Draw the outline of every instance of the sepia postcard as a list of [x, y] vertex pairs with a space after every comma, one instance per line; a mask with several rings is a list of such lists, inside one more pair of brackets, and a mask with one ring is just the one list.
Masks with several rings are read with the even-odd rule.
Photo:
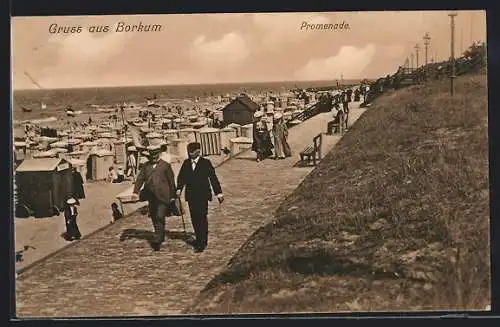
[[143, 316], [379, 312], [490, 311], [490, 203], [488, 163], [488, 118], [485, 11], [383, 11], [379, 12], [252, 13], [12, 17], [11, 23], [12, 69], [13, 232], [14, 240], [16, 318], [133, 317]]

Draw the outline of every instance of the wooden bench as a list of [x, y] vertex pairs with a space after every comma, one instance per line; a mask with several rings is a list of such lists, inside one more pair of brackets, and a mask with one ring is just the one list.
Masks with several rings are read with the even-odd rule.
[[340, 133], [340, 126], [339, 121], [335, 119], [336, 120], [329, 121], [327, 124], [327, 134], [332, 135], [330, 134], [336, 133]]
[[300, 158], [302, 162], [306, 160], [307, 160], [308, 164], [312, 161], [314, 166], [316, 165], [317, 161], [321, 159], [321, 149], [322, 137], [322, 133], [319, 134], [313, 138], [313, 145], [310, 145], [303, 149], [300, 153]]

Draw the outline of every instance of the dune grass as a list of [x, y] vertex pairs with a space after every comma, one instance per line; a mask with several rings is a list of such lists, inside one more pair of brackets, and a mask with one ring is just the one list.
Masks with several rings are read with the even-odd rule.
[[449, 83], [445, 81], [410, 87], [381, 96], [296, 190], [277, 210], [274, 221], [257, 231], [242, 247], [223, 272], [210, 283], [186, 313], [274, 313], [299, 312], [391, 311], [481, 309], [490, 303], [489, 202], [486, 75], [458, 77], [455, 97], [449, 96]]

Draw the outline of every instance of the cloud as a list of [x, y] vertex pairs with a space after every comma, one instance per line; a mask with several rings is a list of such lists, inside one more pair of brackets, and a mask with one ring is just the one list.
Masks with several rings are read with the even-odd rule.
[[377, 52], [382, 53], [383, 53], [385, 58], [390, 59], [388, 60], [395, 58], [402, 58], [402, 57], [405, 52], [405, 46], [401, 45], [389, 45], [385, 46], [377, 46]]
[[49, 38], [46, 47], [51, 47], [56, 49], [55, 55], [52, 58], [52, 63], [44, 67], [39, 74], [40, 78], [39, 82], [45, 87], [51, 87], [54, 85], [61, 85], [66, 80], [71, 81], [75, 74], [75, 68], [78, 67], [78, 80], [83, 84], [88, 84], [92, 85], [92, 79], [96, 80], [96, 75], [101, 75], [101, 69], [105, 64], [125, 51], [126, 41], [131, 35], [131, 33], [116, 33], [112, 32], [103, 35], [95, 34], [84, 31], [82, 33], [67, 35], [54, 35]]
[[248, 58], [249, 54], [249, 48], [244, 38], [237, 33], [232, 32], [227, 34], [226, 34], [219, 39], [209, 40], [203, 35], [197, 37], [191, 45], [190, 52], [190, 56], [193, 61], [201, 65], [215, 65], [217, 69], [221, 66], [233, 65], [241, 62]]
[[324, 58], [319, 58], [311, 59], [307, 64], [295, 71], [295, 78], [302, 80], [326, 80], [337, 79], [342, 75], [346, 78], [362, 77], [361, 75], [364, 69], [371, 63], [376, 52], [376, 48], [373, 44], [369, 44], [363, 48], [358, 48], [350, 46], [342, 46], [337, 55]]
[[49, 41], [59, 47], [59, 57], [63, 62], [68, 61], [75, 62], [84, 62], [89, 64], [101, 62], [120, 54], [124, 50], [125, 40], [132, 34], [128, 33], [117, 33], [111, 32], [103, 36], [97, 35], [87, 32], [83, 32], [79, 34], [74, 34], [67, 36], [58, 36], [52, 37]]
[[269, 49], [275, 48], [279, 45], [286, 43], [297, 43], [302, 41], [314, 34], [312, 33], [308, 33], [300, 30], [300, 26], [304, 22], [311, 24], [326, 24], [330, 23], [329, 17], [316, 13], [282, 13], [278, 14], [274, 13], [260, 13], [258, 14], [253, 14], [253, 21], [261, 36], [260, 41], [261, 45]]

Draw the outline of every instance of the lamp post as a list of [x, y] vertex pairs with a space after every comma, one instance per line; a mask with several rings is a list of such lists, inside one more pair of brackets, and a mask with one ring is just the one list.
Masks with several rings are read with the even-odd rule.
[[428, 62], [428, 50], [430, 42], [430, 38], [431, 40], [429, 33], [425, 33], [424, 38], [423, 36], [424, 41], [425, 57], [425, 68], [424, 66], [425, 72], [425, 78], [427, 81], [428, 77], [428, 66], [427, 68]]
[[451, 96], [454, 96], [454, 87], [455, 69], [454, 46], [455, 18], [458, 14], [455, 12], [453, 12], [448, 15], [451, 19], [450, 23], [451, 27], [451, 40], [450, 44], [451, 48], [451, 54], [450, 61], [451, 67], [450, 84], [450, 88]]
[[418, 44], [416, 44], [414, 48], [415, 49], [416, 57], [416, 67], [418, 70], [419, 66], [419, 57], [420, 45]]
[[427, 66], [428, 62], [428, 50], [430, 43], [430, 38], [431, 40], [429, 33], [426, 33], [423, 38], [424, 39], [425, 53], [425, 63]]

